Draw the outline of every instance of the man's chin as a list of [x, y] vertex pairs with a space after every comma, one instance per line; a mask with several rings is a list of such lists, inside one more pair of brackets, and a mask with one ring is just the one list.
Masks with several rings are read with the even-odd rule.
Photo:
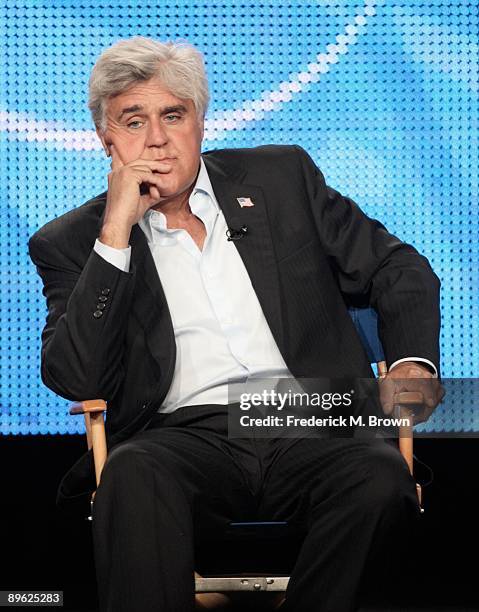
[[157, 210], [160, 210], [168, 206], [168, 204], [173, 202], [180, 201], [188, 201], [189, 195], [183, 191], [181, 192], [176, 192], [169, 194], [162, 194], [159, 200], [153, 204], [150, 208]]
[[[160, 202], [171, 200], [180, 195], [180, 192], [172, 189], [157, 187], [161, 194], [161, 198], [157, 201]], [[150, 193], [150, 186], [146, 183], [142, 183], [140, 186], [140, 195], [146, 195]]]

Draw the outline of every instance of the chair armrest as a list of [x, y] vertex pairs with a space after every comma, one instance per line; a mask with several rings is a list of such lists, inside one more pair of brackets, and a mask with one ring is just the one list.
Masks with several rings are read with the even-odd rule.
[[405, 424], [399, 426], [399, 447], [400, 451], [407, 463], [411, 474], [413, 474], [413, 424], [414, 406], [421, 405], [425, 402], [422, 392], [402, 392], [394, 395], [394, 405], [398, 407], [398, 417], [405, 421]]
[[[408, 420], [407, 424], [399, 426], [399, 449], [407, 464], [411, 475], [413, 475], [413, 426], [414, 406], [424, 405], [424, 395], [420, 392], [402, 392], [394, 395], [394, 405], [398, 407], [398, 416], [399, 418]], [[422, 505], [422, 490], [420, 485], [416, 482], [416, 487], [419, 503], [421, 513], [424, 512]]]
[[101, 473], [107, 458], [107, 449], [104, 416], [104, 412], [106, 412], [107, 406], [105, 401], [100, 399], [88, 400], [72, 404], [69, 411], [70, 415], [84, 414], [88, 449], [93, 449], [93, 454], [97, 488], [100, 482]]
[[94, 400], [88, 400], [74, 403], [70, 406], [69, 415], [81, 414], [106, 411], [107, 407], [106, 402], [100, 399], [96, 399]]
[[400, 392], [394, 396], [394, 403], [397, 405], [403, 405], [407, 406], [418, 405], [422, 405], [424, 402], [424, 395], [420, 392]]

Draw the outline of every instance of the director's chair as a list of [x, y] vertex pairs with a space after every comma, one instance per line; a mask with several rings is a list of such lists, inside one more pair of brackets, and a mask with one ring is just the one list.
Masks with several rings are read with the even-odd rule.
[[[235, 593], [237, 597], [248, 592], [264, 593], [266, 603], [273, 609], [280, 609], [289, 580], [289, 576], [256, 572], [254, 574], [216, 575], [203, 576], [195, 572], [196, 609], [223, 609], [230, 601], [226, 595]], [[70, 409], [71, 415], [84, 414], [88, 449], [93, 449], [93, 453], [97, 487], [100, 482], [101, 473], [107, 457], [107, 449], [104, 419], [104, 414], [107, 408], [105, 401], [99, 399], [85, 401], [73, 404]], [[379, 339], [377, 327], [377, 313], [371, 308], [350, 308], [349, 312], [371, 363], [376, 365], [378, 378], [385, 377], [387, 370], [383, 350]], [[419, 392], [402, 392], [395, 396], [396, 414], [408, 423], [398, 428], [399, 449], [413, 475], [413, 418], [414, 408], [423, 404], [423, 395]], [[226, 540], [249, 542], [259, 539], [269, 542], [283, 539], [288, 528], [287, 522], [244, 522], [230, 524], [230, 530]], [[421, 487], [417, 483], [418, 500], [421, 512]], [[95, 492], [90, 502], [93, 508]]]

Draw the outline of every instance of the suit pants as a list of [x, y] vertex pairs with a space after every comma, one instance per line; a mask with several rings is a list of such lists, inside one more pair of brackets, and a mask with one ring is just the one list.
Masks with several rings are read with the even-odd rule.
[[397, 448], [384, 440], [364, 440], [352, 438], [276, 438], [228, 439], [227, 406], [186, 406], [170, 414], [158, 414], [147, 428], [112, 449], [105, 465], [93, 508], [93, 537], [100, 606], [102, 612], [188, 612], [194, 610], [194, 539], [203, 526], [221, 529], [233, 521], [261, 520], [284, 521], [304, 527], [306, 534], [290, 579], [282, 612], [348, 612], [358, 609], [363, 585], [369, 581], [379, 586], [391, 574], [388, 562], [398, 552], [400, 543], [410, 540], [419, 511], [414, 481]]

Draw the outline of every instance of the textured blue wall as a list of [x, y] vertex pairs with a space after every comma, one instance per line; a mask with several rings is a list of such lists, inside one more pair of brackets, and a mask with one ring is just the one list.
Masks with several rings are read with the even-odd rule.
[[[454, 379], [478, 375], [478, 161], [477, 116], [478, 73], [477, 2], [462, 0], [383, 0], [286, 1], [162, 2], [154, 3], [111, 0], [107, 3], [50, 0], [41, 2], [7, 0], [0, 23], [3, 64], [0, 78], [1, 146], [1, 328], [0, 433], [70, 433], [82, 431], [82, 419], [67, 417], [67, 403], [42, 387], [39, 375], [39, 334], [46, 317], [41, 285], [27, 254], [27, 239], [39, 226], [104, 190], [109, 167], [97, 142], [86, 105], [88, 76], [98, 54], [117, 39], [141, 34], [161, 39], [183, 38], [199, 46], [205, 53], [212, 94], [204, 148], [252, 146], [267, 143], [298, 143], [311, 153], [332, 187], [351, 197], [370, 215], [381, 219], [390, 230], [425, 253], [442, 281], [442, 373]], [[440, 409], [424, 428], [429, 431], [479, 431], [479, 423], [470, 404], [458, 398], [446, 412]]]

